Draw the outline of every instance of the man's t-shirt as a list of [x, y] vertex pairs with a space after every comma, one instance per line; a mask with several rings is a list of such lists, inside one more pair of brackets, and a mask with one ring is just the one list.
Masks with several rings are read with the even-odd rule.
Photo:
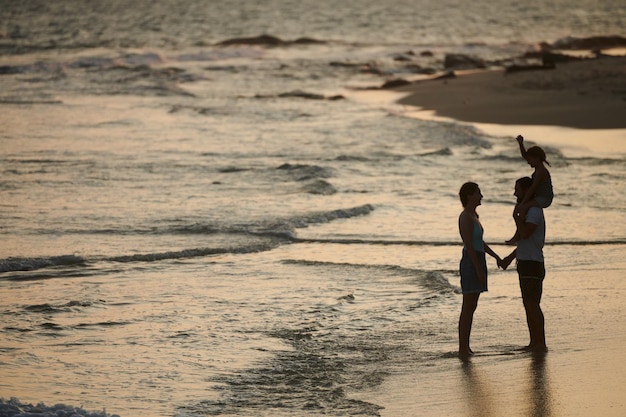
[[545, 242], [545, 235], [546, 231], [544, 214], [542, 209], [538, 207], [531, 207], [528, 211], [525, 219], [527, 223], [531, 223], [537, 226], [532, 235], [525, 239], [522, 239], [517, 242], [517, 251], [516, 258], [519, 260], [526, 260], [543, 262], [544, 261], [542, 249]]

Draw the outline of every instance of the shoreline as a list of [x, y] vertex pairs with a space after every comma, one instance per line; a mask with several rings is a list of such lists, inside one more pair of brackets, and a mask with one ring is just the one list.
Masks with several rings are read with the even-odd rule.
[[462, 75], [422, 80], [391, 89], [399, 93], [407, 93], [396, 103], [432, 112], [435, 116], [473, 123], [507, 125], [557, 126], [586, 130], [615, 129], [626, 129], [626, 71], [626, 56], [604, 56], [597, 58], [557, 64], [554, 68], [509, 72], [502, 70], [482, 70]]
[[[380, 386], [353, 394], [355, 399], [372, 402], [382, 407], [380, 417], [410, 417], [416, 414], [456, 416], [471, 415], [494, 416], [560, 416], [583, 417], [590, 415], [613, 417], [623, 416], [626, 409], [626, 400], [622, 394], [626, 381], [626, 368], [622, 346], [625, 340], [624, 323], [614, 319], [621, 316], [623, 309], [619, 291], [625, 287], [621, 279], [625, 264], [615, 256], [610, 263], [610, 269], [604, 273], [602, 283], [616, 283], [616, 291], [610, 296], [589, 289], [591, 285], [585, 280], [591, 270], [581, 270], [579, 265], [550, 264], [542, 304], [546, 320], [547, 339], [549, 351], [543, 355], [521, 352], [516, 348], [523, 346], [527, 340], [527, 330], [515, 271], [508, 270], [493, 275], [494, 279], [489, 291], [481, 296], [472, 333], [474, 356], [465, 362], [451, 354], [426, 364], [409, 362], [389, 374]], [[507, 326], [515, 325], [514, 338], [502, 339], [498, 327], [505, 326], [501, 321], [509, 315], [518, 317], [518, 322], [509, 322]], [[564, 313], [563, 306], [574, 305], [582, 292], [588, 297], [586, 306]], [[600, 301], [606, 310], [598, 310], [593, 306]]]

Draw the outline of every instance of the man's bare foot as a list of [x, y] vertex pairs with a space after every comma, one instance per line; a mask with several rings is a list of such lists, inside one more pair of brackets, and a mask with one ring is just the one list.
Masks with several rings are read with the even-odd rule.
[[519, 349], [520, 351], [536, 353], [546, 353], [548, 350], [547, 346], [537, 346], [529, 345]]

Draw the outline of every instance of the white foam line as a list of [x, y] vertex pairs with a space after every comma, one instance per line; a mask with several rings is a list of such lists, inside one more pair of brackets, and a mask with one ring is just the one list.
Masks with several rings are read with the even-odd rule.
[[393, 111], [405, 116], [425, 120], [460, 123], [474, 126], [489, 135], [502, 137], [509, 136], [513, 138], [520, 134], [524, 136], [527, 140], [543, 146], [549, 146], [557, 148], [567, 157], [575, 157], [626, 158], [626, 129], [581, 129], [557, 126], [521, 125], [507, 125], [480, 123], [475, 123], [437, 116], [434, 111], [427, 110], [417, 107], [400, 105], [396, 103], [409, 93], [405, 93], [385, 90], [369, 90], [369, 91], [348, 92], [350, 97], [363, 102], [388, 107], [399, 106]]

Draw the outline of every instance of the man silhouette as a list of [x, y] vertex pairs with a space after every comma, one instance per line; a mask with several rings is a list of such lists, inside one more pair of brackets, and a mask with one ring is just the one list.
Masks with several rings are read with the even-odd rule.
[[[530, 343], [523, 350], [535, 352], [546, 352], [544, 316], [540, 304], [545, 274], [543, 251], [546, 229], [545, 220], [542, 208], [538, 207], [531, 207], [523, 218], [514, 213], [514, 218], [520, 234], [520, 239], [516, 244], [516, 249], [499, 263], [499, 266], [505, 269], [509, 266], [513, 259], [517, 259], [517, 269], [522, 298], [525, 310], [530, 337]], [[529, 177], [523, 177], [516, 181], [514, 194], [517, 198], [518, 202], [524, 200], [533, 180]]]

